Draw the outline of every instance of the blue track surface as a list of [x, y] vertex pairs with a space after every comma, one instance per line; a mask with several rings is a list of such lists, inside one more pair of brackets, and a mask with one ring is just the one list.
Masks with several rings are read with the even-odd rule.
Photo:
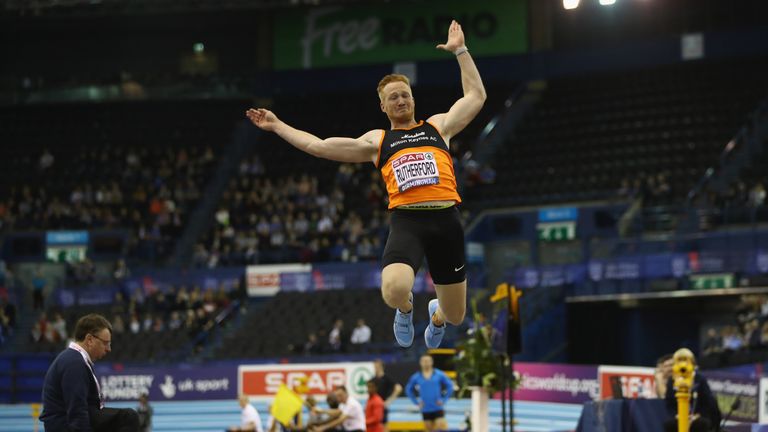
[[[160, 432], [183, 431], [210, 432], [222, 432], [229, 426], [239, 424], [240, 410], [236, 401], [224, 401], [152, 402], [155, 414], [153, 420], [153, 431]], [[514, 404], [516, 424], [515, 431], [571, 431], [575, 429], [581, 410], [579, 405], [516, 401]], [[33, 430], [33, 422], [30, 404], [0, 405], [0, 432], [29, 432]], [[457, 429], [461, 427], [468, 412], [470, 401], [466, 399], [457, 400], [453, 398], [446, 407], [447, 419], [450, 427]], [[421, 416], [413, 405], [406, 398], [401, 398], [392, 405], [390, 412], [390, 420], [420, 420]], [[501, 406], [499, 400], [493, 400], [490, 409], [491, 425], [489, 432], [501, 430]], [[256, 401], [254, 405], [262, 416], [262, 420], [266, 423], [268, 417], [267, 402]], [[135, 407], [136, 403], [108, 403], [112, 407]]]

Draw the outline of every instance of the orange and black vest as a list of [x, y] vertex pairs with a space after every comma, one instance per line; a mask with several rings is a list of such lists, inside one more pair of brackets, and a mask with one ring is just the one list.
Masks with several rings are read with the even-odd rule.
[[436, 127], [429, 122], [421, 121], [416, 125], [407, 129], [385, 130], [379, 146], [379, 153], [376, 165], [381, 172], [389, 195], [389, 208], [429, 201], [450, 201], [461, 202], [457, 189], [453, 163], [445, 141]]

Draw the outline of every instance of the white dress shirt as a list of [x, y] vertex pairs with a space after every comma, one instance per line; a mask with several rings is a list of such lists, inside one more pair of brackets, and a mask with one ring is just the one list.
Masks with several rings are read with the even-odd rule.
[[341, 413], [347, 417], [342, 424], [343, 428], [348, 431], [360, 430], [365, 431], [366, 429], [366, 419], [364, 410], [362, 406], [357, 400], [350, 396], [348, 396], [346, 401], [344, 404], [340, 404]]
[[366, 325], [362, 325], [364, 326], [359, 326], [354, 329], [351, 336], [351, 344], [362, 344], [369, 343], [371, 338], [371, 329]]
[[262, 423], [258, 412], [253, 405], [249, 403], [242, 409], [241, 420], [241, 427], [244, 428], [249, 427], [252, 422], [255, 426], [255, 432], [263, 432]]

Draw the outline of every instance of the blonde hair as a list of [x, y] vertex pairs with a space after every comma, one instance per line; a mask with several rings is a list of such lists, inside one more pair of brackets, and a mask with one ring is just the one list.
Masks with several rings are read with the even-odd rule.
[[410, 82], [407, 76], [400, 74], [390, 74], [383, 77], [379, 83], [377, 87], [377, 92], [381, 101], [384, 99], [383, 90], [386, 85], [393, 82], [403, 82], [410, 87]]

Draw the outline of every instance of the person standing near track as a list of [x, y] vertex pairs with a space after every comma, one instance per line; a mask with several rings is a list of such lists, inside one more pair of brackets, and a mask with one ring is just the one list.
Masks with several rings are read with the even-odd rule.
[[104, 407], [105, 400], [93, 368], [93, 363], [99, 360], [111, 351], [112, 326], [102, 315], [90, 314], [84, 316], [77, 321], [74, 332], [74, 341], [54, 359], [45, 376], [42, 395], [43, 409], [40, 417], [46, 432], [60, 432], [75, 431], [136, 432], [139, 427], [139, 417], [134, 409], [121, 409]]
[[[428, 353], [421, 356], [419, 363], [421, 370], [413, 374], [407, 383], [405, 391], [410, 400], [420, 407], [426, 431], [442, 431], [448, 429], [444, 408], [446, 403], [453, 393], [453, 382], [440, 370], [433, 367], [433, 359]], [[418, 390], [418, 397], [415, 395]]]
[[234, 426], [227, 429], [228, 432], [263, 432], [262, 422], [259, 414], [255, 407], [251, 404], [249, 396], [242, 393], [238, 398], [238, 403], [241, 409], [241, 424], [238, 426]]
[[374, 377], [370, 380], [375, 383], [378, 395], [381, 397], [384, 402], [384, 419], [383, 417], [384, 430], [387, 431], [389, 407], [400, 395], [403, 391], [402, 385], [396, 382], [389, 376], [385, 373], [383, 360], [377, 358], [374, 362]]
[[457, 326], [463, 321], [466, 309], [466, 283], [464, 233], [456, 205], [460, 203], [449, 147], [450, 139], [463, 130], [476, 116], [485, 102], [486, 94], [480, 75], [468, 50], [461, 26], [454, 20], [449, 26], [447, 42], [436, 47], [454, 54], [459, 64], [463, 94], [447, 112], [433, 115], [426, 120], [415, 121], [415, 102], [408, 78], [403, 75], [393, 74], [385, 76], [377, 87], [381, 111], [386, 114], [390, 123], [390, 130], [370, 130], [358, 138], [335, 137], [324, 139], [289, 126], [270, 111], [262, 108], [247, 110], [246, 115], [258, 128], [275, 133], [298, 149], [314, 156], [342, 162], [373, 162], [381, 172], [389, 197], [389, 208], [392, 212], [390, 231], [382, 259], [382, 297], [389, 306], [396, 309], [393, 327], [395, 338], [402, 347], [412, 346], [414, 335], [412, 290], [416, 274], [426, 256], [438, 298], [429, 302], [428, 309], [430, 320], [424, 335], [427, 346], [433, 349], [441, 344], [446, 322]]
[[383, 399], [379, 396], [376, 381], [372, 379], [367, 382], [367, 388], [369, 396], [365, 409], [366, 432], [384, 432], [385, 430], [384, 421], [385, 417], [384, 415], [385, 407]]

